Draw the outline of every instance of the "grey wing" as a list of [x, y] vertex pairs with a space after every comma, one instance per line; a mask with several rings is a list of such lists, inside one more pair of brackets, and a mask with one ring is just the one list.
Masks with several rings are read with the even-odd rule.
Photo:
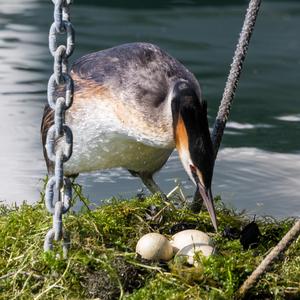
[[47, 104], [44, 109], [41, 126], [41, 134], [43, 150], [43, 153], [47, 168], [48, 172], [48, 174], [53, 174], [54, 170], [54, 164], [53, 162], [49, 160], [46, 149], [46, 143], [47, 133], [49, 129], [54, 123], [54, 111], [50, 108], [51, 107]]

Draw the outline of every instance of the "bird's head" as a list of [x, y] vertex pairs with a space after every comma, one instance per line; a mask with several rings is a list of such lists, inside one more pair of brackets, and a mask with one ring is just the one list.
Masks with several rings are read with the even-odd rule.
[[201, 195], [207, 208], [215, 230], [217, 230], [217, 223], [211, 188], [214, 164], [214, 152], [209, 130], [207, 115], [207, 105], [205, 101], [200, 100], [192, 86], [186, 81], [180, 80], [174, 84], [172, 95], [172, 110], [174, 135], [176, 146], [179, 156], [186, 171], [191, 179], [198, 188]]

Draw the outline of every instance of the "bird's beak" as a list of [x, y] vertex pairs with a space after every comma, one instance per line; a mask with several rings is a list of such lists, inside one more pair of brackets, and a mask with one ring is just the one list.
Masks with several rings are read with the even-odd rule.
[[213, 199], [212, 195], [211, 188], [206, 188], [202, 183], [197, 173], [199, 173], [195, 170], [197, 170], [194, 166], [190, 166], [193, 177], [196, 183], [199, 190], [201, 196], [209, 213], [212, 223], [216, 231], [217, 231], [217, 220], [214, 206]]
[[205, 189], [200, 183], [197, 183], [199, 190], [200, 194], [202, 197], [209, 213], [212, 223], [216, 231], [217, 231], [217, 222], [215, 210], [211, 191], [210, 187], [209, 189]]

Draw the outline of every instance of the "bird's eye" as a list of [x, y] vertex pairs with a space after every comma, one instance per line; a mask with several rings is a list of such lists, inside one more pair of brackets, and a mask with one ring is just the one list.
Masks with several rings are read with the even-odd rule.
[[190, 164], [190, 168], [192, 173], [194, 174], [195, 173], [196, 175], [196, 167], [195, 166]]
[[190, 169], [194, 179], [197, 184], [201, 183], [200, 182], [197, 174], [196, 167], [194, 165], [190, 165]]

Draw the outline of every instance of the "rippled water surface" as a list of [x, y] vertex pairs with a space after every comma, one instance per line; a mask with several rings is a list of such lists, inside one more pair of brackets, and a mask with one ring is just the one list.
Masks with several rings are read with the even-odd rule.
[[[247, 209], [250, 213], [269, 214], [279, 217], [300, 215], [300, 104], [300, 1], [264, 1], [250, 47], [233, 108], [216, 166], [213, 186], [214, 194], [220, 194], [225, 202], [240, 209]], [[72, 20], [76, 29], [76, 49], [74, 58], [90, 52], [133, 41], [145, 41], [157, 44], [184, 63], [197, 77], [203, 89], [203, 95], [209, 104], [210, 123], [213, 124], [246, 7], [246, 1], [153, 1], [145, 7], [139, 1], [91, 1], [76, 0], [72, 10]], [[0, 134], [1, 138], [0, 157], [0, 200], [9, 203], [26, 201], [32, 203], [38, 200], [42, 180], [46, 172], [42, 156], [39, 133], [40, 120], [46, 99], [46, 85], [52, 66], [52, 59], [48, 51], [48, 31], [52, 16], [52, 1], [11, 0], [0, 2]], [[79, 182], [83, 183], [85, 193], [98, 204], [102, 199], [117, 195], [124, 197], [135, 194], [142, 186], [139, 180], [130, 176], [126, 171], [120, 169], [79, 176]], [[182, 181], [186, 194], [192, 194], [193, 188], [182, 168], [175, 152], [164, 168], [155, 178], [167, 193], [173, 188], [176, 180]]]

